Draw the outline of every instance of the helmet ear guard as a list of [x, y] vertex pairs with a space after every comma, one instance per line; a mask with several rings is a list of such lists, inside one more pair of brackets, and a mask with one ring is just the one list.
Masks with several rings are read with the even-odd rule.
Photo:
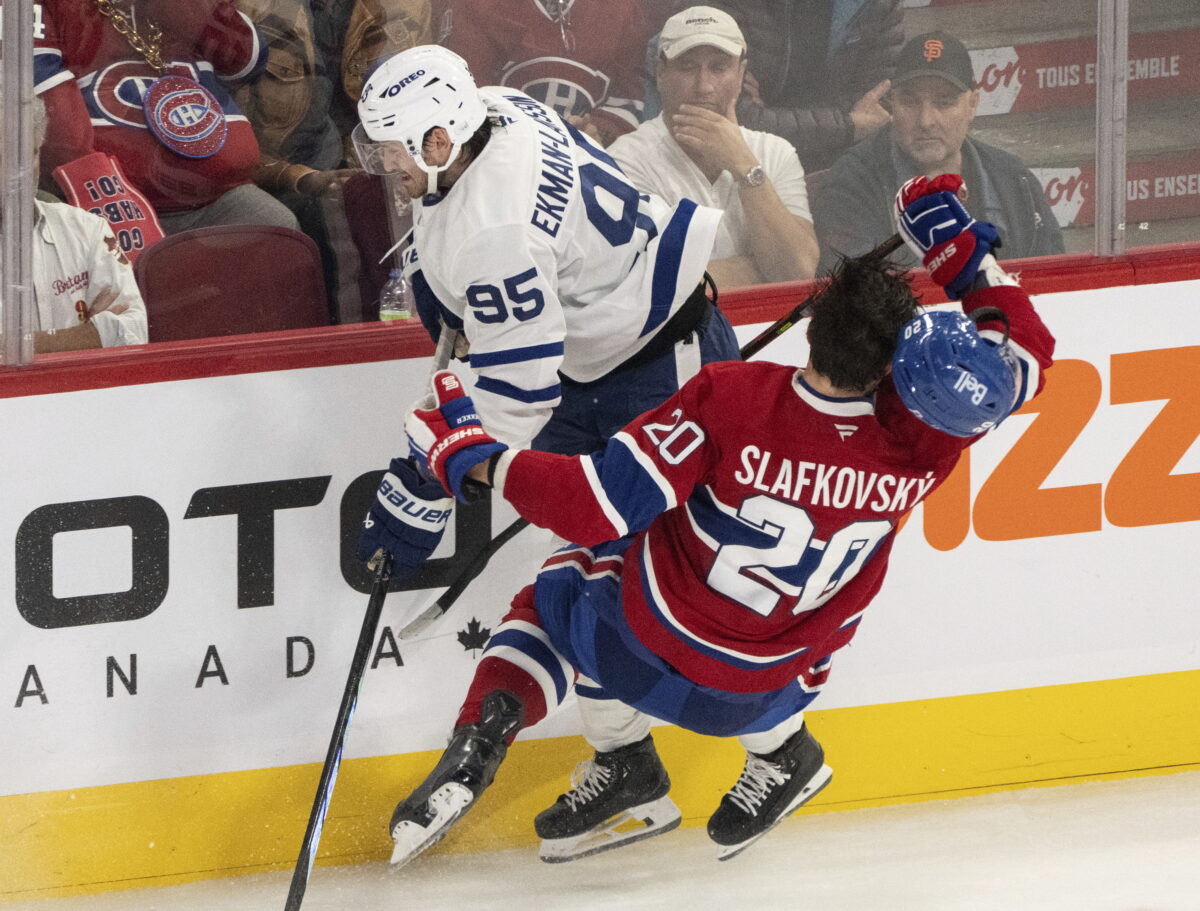
[[[973, 436], [998, 426], [1014, 409], [1021, 384], [1021, 366], [1008, 344], [1009, 322], [1006, 314], [996, 308], [976, 309], [972, 319], [961, 313], [948, 311], [927, 311], [909, 322], [901, 330], [892, 362], [892, 379], [902, 402], [919, 419], [938, 430], [959, 437]], [[1006, 325], [1003, 340], [998, 344], [979, 335], [975, 322], [1000, 320]]]
[[[449, 49], [435, 45], [421, 45], [404, 51], [388, 59], [375, 70], [365, 84], [357, 106], [361, 124], [351, 133], [355, 148], [364, 169], [375, 174], [396, 172], [395, 156], [403, 150], [428, 176], [428, 193], [436, 192], [437, 176], [455, 160], [462, 146], [487, 118], [487, 109], [465, 61]], [[451, 142], [450, 154], [445, 164], [438, 165], [424, 161], [424, 138], [429, 131], [439, 127], [445, 130]]]

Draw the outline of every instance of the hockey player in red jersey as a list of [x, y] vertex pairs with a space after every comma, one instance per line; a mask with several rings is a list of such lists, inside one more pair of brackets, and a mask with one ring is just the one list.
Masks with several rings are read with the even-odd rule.
[[[613, 707], [584, 717], [585, 735], [598, 750], [570, 791], [535, 819], [543, 860], [569, 860], [666, 831], [681, 819], [649, 733], [648, 715], [708, 735], [738, 736], [748, 753], [742, 774], [712, 815], [707, 828], [723, 860], [742, 851], [826, 785], [831, 775], [820, 746], [802, 722], [802, 711], [824, 684], [833, 654], [850, 641], [882, 582], [899, 520], [947, 478], [963, 450], [1040, 390], [1055, 343], [1025, 294], [990, 254], [999, 241], [994, 226], [974, 221], [956, 197], [960, 177], [910, 180], [897, 195], [896, 226], [962, 311], [921, 310], [903, 274], [886, 262], [865, 258], [845, 260], [826, 283], [809, 327], [810, 359], [802, 369], [763, 362], [710, 364], [664, 404], [633, 421], [600, 451], [578, 458], [504, 447], [487, 433], [453, 373], [435, 376], [436, 405], [411, 411], [408, 424], [443, 487], [463, 499], [479, 484], [494, 487], [526, 518], [574, 542], [552, 556], [492, 634], [443, 758], [420, 786], [398, 805], [392, 819], [393, 864], [402, 864], [440, 838], [490, 784], [514, 736], [558, 706], [571, 688]], [[364, 537], [402, 558], [404, 540], [389, 540], [376, 520]], [[382, 520], [389, 508], [383, 495], [371, 515]]]

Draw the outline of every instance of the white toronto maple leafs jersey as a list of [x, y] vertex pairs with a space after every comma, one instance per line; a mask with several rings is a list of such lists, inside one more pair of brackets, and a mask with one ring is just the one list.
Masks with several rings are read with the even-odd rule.
[[545, 423], [560, 398], [559, 372], [578, 382], [598, 380], [642, 349], [667, 322], [700, 283], [711, 253], [721, 213], [685, 200], [674, 206], [636, 190], [605, 151], [542, 104], [511, 88], [482, 89], [491, 114], [502, 121], [481, 153], [446, 193], [414, 202], [415, 289], [423, 307], [434, 307], [449, 326], [463, 331], [470, 342], [469, 363], [475, 375], [475, 400], [485, 424], [497, 437], [513, 445], [525, 445]]

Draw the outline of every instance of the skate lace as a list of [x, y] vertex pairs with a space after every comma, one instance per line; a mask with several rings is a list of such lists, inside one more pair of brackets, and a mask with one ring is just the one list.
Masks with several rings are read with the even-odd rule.
[[578, 764], [571, 777], [571, 789], [564, 797], [569, 809], [574, 810], [599, 796], [612, 778], [612, 773], [610, 769], [591, 760], [587, 760]]
[[752, 755], [748, 760], [738, 781], [727, 795], [730, 800], [751, 816], [756, 816], [760, 806], [773, 787], [783, 784], [791, 777], [789, 773], [783, 772], [779, 766]]

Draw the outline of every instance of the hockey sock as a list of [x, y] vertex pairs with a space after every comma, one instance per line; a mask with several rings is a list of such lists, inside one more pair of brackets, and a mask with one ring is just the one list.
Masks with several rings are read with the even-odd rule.
[[[558, 707], [574, 683], [575, 671], [553, 647], [538, 618], [533, 601], [533, 585], [518, 593], [509, 612], [489, 639], [456, 722], [456, 726], [480, 721], [483, 699], [495, 690], [506, 690], [521, 699], [524, 709], [523, 727], [536, 724], [551, 710]], [[515, 730], [505, 741], [510, 744], [517, 734]]]

